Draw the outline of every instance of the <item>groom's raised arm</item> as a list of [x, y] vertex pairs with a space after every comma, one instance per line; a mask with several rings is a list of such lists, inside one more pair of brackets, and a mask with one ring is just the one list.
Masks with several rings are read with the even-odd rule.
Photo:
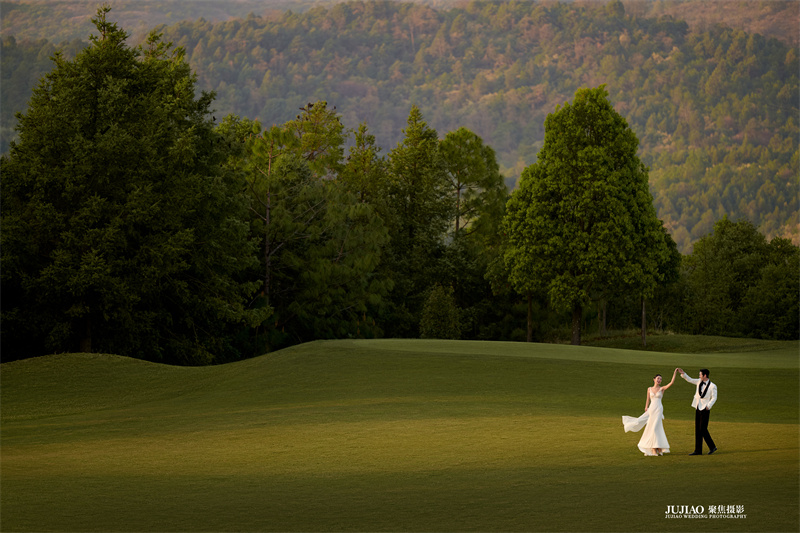
[[701, 380], [697, 379], [690, 378], [683, 370], [684, 369], [678, 369], [681, 374], [681, 377], [688, 382], [696, 386], [699, 381]]

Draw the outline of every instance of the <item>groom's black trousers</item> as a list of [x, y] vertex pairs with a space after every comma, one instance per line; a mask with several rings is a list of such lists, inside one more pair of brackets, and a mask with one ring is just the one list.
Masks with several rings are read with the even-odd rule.
[[710, 415], [710, 410], [705, 409], [703, 410], [696, 409], [695, 426], [695, 453], [702, 453], [702, 444], [704, 439], [710, 450], [714, 450], [715, 446], [714, 442], [708, 430], [709, 419]]

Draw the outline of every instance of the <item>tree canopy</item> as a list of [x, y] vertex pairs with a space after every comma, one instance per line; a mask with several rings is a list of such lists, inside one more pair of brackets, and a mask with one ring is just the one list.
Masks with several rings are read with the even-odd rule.
[[34, 90], [27, 112], [19, 115], [19, 140], [2, 159], [2, 244], [3, 354], [55, 351], [102, 351], [194, 365], [237, 356], [226, 341], [231, 329], [261, 322], [269, 310], [247, 310], [247, 302], [258, 286], [241, 275], [256, 262], [245, 212], [246, 204], [235, 176], [222, 167], [228, 154], [225, 138], [215, 132], [209, 110], [212, 94], [195, 95], [196, 83], [181, 49], [173, 49], [154, 32], [140, 49], [126, 46], [127, 34], [106, 18], [110, 8], [102, 7], [94, 20], [98, 34], [91, 37], [92, 44], [70, 61], [56, 53], [55, 67]]
[[800, 333], [800, 317], [798, 313], [800, 286], [798, 262], [800, 258], [800, 250], [785, 239], [775, 237], [770, 243], [748, 220], [732, 221], [724, 217], [715, 224], [713, 233], [701, 238], [684, 261], [688, 297], [685, 303], [686, 328], [697, 333], [719, 335], [753, 335], [765, 338], [784, 339], [797, 338]]
[[549, 115], [545, 123], [545, 142], [535, 162], [524, 171], [518, 188], [509, 201], [504, 224], [508, 237], [508, 246], [505, 255], [510, 271], [510, 281], [520, 294], [543, 289], [556, 309], [571, 310], [573, 315], [573, 344], [580, 344], [580, 324], [583, 307], [593, 299], [593, 292], [610, 286], [617, 290], [632, 289], [644, 294], [651, 293], [658, 279], [658, 269], [667, 250], [661, 223], [656, 217], [648, 184], [647, 169], [637, 157], [638, 140], [624, 119], [611, 107], [605, 87], [578, 90], [572, 103], [567, 102]]

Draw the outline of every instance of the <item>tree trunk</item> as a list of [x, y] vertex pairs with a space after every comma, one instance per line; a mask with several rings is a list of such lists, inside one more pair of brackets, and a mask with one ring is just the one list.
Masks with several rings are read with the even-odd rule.
[[92, 342], [91, 325], [91, 321], [88, 316], [86, 319], [86, 329], [85, 334], [80, 343], [80, 351], [83, 353], [92, 353]]
[[607, 336], [607, 324], [606, 319], [607, 315], [606, 311], [607, 307], [607, 301], [603, 298], [599, 303], [599, 308], [598, 312], [600, 325], [600, 335], [603, 337]]
[[[456, 187], [457, 193], [456, 211], [455, 230], [455, 234], [457, 237], [460, 227], [460, 195], [461, 189], [460, 184]], [[530, 299], [530, 294], [529, 297]], [[529, 341], [530, 343], [530, 338]]]
[[265, 263], [265, 279], [264, 294], [267, 306], [270, 306], [270, 290], [271, 278], [270, 274], [271, 268], [271, 254], [270, 237], [269, 233], [271, 220], [271, 195], [268, 191], [267, 196], [266, 216], [265, 219], [266, 226], [265, 247], [264, 251]]
[[[271, 208], [271, 192], [267, 191], [267, 197], [266, 216], [265, 220], [266, 224], [265, 247], [264, 251], [265, 261], [265, 265], [264, 294], [266, 306], [270, 306], [271, 292], [271, 256], [272, 254], [270, 238]], [[265, 340], [264, 347], [265, 353], [270, 353], [269, 336], [269, 328], [265, 328]]]
[[642, 316], [641, 331], [642, 343], [646, 348], [646, 331], [647, 327], [646, 322], [646, 309], [645, 300], [642, 296]]
[[527, 342], [533, 342], [533, 332], [532, 309], [532, 293], [528, 291], [527, 298], [527, 305], [528, 303], [527, 312]]
[[582, 308], [581, 304], [575, 304], [573, 308], [572, 315], [572, 338], [571, 345], [581, 345], [581, 330]]

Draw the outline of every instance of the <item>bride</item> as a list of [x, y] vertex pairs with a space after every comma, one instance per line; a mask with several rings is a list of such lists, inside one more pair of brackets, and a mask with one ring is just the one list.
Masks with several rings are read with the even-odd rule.
[[644, 431], [637, 447], [647, 456], [663, 455], [663, 453], [669, 453], [669, 444], [663, 428], [663, 407], [662, 403], [663, 393], [673, 385], [677, 372], [677, 368], [669, 384], [662, 386], [662, 376], [658, 373], [654, 378], [654, 385], [647, 389], [645, 413], [638, 418], [622, 416], [625, 432], [632, 431], [637, 432], [644, 427]]

